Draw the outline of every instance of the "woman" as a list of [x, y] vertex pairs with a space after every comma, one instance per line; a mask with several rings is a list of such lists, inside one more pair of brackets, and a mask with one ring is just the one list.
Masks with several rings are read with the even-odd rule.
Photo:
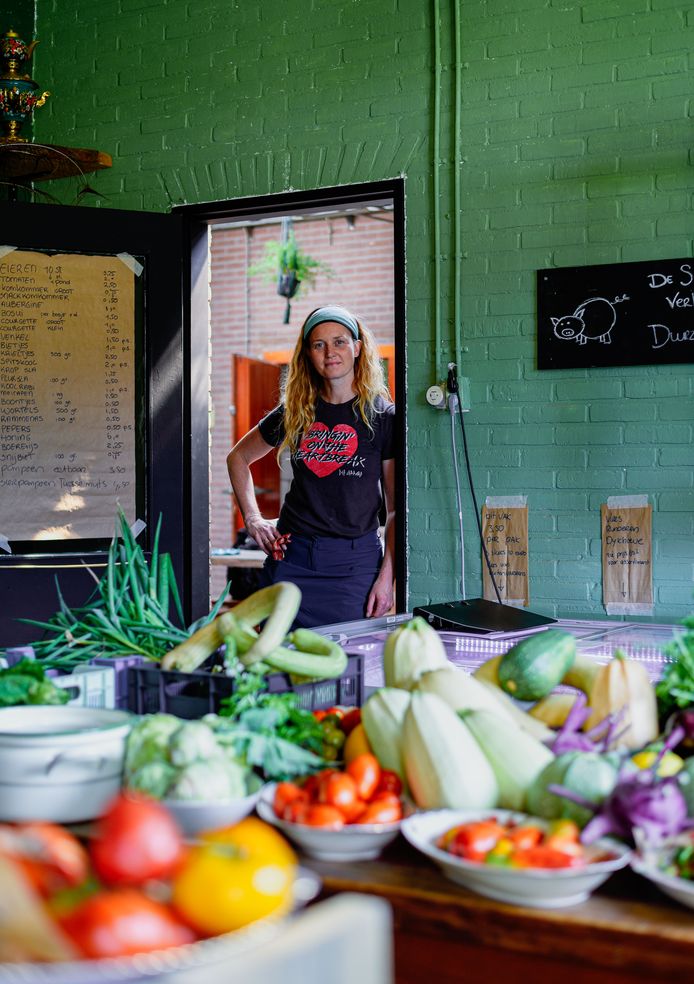
[[[374, 340], [367, 328], [342, 307], [328, 306], [314, 310], [303, 324], [288, 371], [281, 403], [235, 445], [227, 459], [230, 480], [248, 532], [268, 556], [262, 572], [262, 584], [292, 580], [302, 590], [302, 604], [295, 625], [305, 627], [384, 615], [393, 605], [394, 499], [393, 425], [395, 408], [391, 402]], [[293, 479], [276, 524], [260, 515], [249, 465], [274, 449], [290, 451]], [[378, 534], [379, 512], [384, 501], [387, 515], [382, 543]]]

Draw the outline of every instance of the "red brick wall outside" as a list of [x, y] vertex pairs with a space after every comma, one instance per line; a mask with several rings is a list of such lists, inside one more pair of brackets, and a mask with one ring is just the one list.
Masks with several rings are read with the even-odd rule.
[[[246, 277], [246, 269], [262, 259], [265, 242], [281, 239], [281, 222], [244, 228], [211, 228], [211, 438], [210, 525], [211, 548], [225, 548], [232, 544], [232, 498], [224, 459], [237, 438], [230, 408], [234, 406], [233, 379], [233, 354], [240, 354], [261, 359], [266, 351], [293, 349], [299, 328], [308, 313], [321, 304], [336, 303], [346, 307], [369, 326], [379, 344], [393, 344], [393, 237], [392, 214], [382, 213], [378, 219], [357, 213], [351, 226], [344, 216], [296, 221], [293, 228], [297, 243], [304, 252], [330, 266], [333, 276], [319, 275], [313, 288], [304, 286], [292, 300], [290, 324], [284, 326], [285, 299], [276, 293], [276, 287], [260, 275]], [[225, 568], [214, 565], [211, 575], [211, 596], [216, 598], [225, 585]], [[268, 394], [268, 410], [273, 404]]]

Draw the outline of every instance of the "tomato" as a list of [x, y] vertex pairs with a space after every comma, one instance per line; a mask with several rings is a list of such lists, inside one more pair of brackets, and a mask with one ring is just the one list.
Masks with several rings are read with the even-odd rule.
[[236, 825], [201, 835], [199, 844], [192, 848], [181, 868], [173, 878], [172, 903], [182, 918], [203, 935], [215, 935], [235, 930], [263, 917], [288, 911], [292, 903], [296, 863], [295, 853], [279, 832], [256, 817], [248, 817]]
[[284, 781], [286, 782], [279, 782], [275, 788], [275, 792], [273, 802], [274, 811], [278, 817], [282, 818], [287, 807], [293, 802], [298, 799], [308, 801], [308, 795], [304, 789], [295, 783]]
[[0, 829], [0, 848], [18, 862], [31, 883], [42, 896], [47, 897], [63, 889], [79, 885], [88, 877], [89, 859], [85, 849], [75, 836], [62, 827], [48, 822], [29, 822], [12, 827], [3, 825]]
[[361, 723], [361, 708], [354, 708], [344, 713], [344, 714], [340, 722], [340, 727], [347, 736], [353, 731], [355, 727]]
[[87, 958], [100, 958], [126, 956], [177, 946], [194, 941], [195, 935], [191, 929], [180, 921], [168, 906], [152, 900], [136, 889], [121, 888], [99, 892], [87, 898], [60, 921], [63, 931], [68, 935], [82, 955]]
[[366, 753], [358, 756], [347, 765], [347, 773], [354, 779], [358, 796], [367, 801], [371, 799], [377, 788], [381, 777], [381, 769], [377, 758], [372, 754]]
[[297, 797], [285, 807], [285, 809], [280, 818], [290, 822], [304, 822], [306, 815], [311, 804], [308, 797], [302, 798]]
[[342, 812], [351, 810], [355, 802], [359, 798], [357, 794], [357, 785], [354, 779], [347, 773], [336, 773], [327, 778], [325, 782], [319, 786], [319, 802], [328, 804], [335, 807]]
[[176, 823], [162, 804], [139, 793], [120, 793], [111, 803], [102, 817], [97, 821], [94, 838], [90, 845], [90, 853], [94, 869], [103, 882], [111, 886], [140, 885], [151, 879], [165, 878], [173, 872], [183, 857], [184, 847], [182, 836]]
[[308, 777], [304, 782], [302, 787], [309, 797], [310, 801], [315, 802], [318, 798], [320, 793], [320, 789], [331, 775], [338, 774], [339, 770], [336, 768], [330, 767]]
[[309, 826], [320, 827], [333, 830], [340, 830], [344, 825], [344, 818], [340, 810], [330, 804], [319, 803], [309, 806], [302, 822]]
[[368, 804], [363, 812], [356, 821], [356, 825], [363, 824], [370, 824], [391, 823], [402, 819], [402, 808], [400, 803], [395, 797], [395, 801], [388, 799], [383, 799], [375, 800]]
[[514, 846], [514, 850], [524, 850], [535, 846], [541, 842], [543, 837], [543, 832], [539, 827], [531, 825], [520, 825], [508, 829], [505, 836]]
[[580, 840], [580, 829], [576, 823], [572, 820], [567, 818], [560, 818], [550, 821], [544, 842], [548, 843], [551, 841], [557, 845], [561, 843], [570, 844], [577, 844]]
[[341, 810], [345, 820], [348, 824], [354, 823], [363, 813], [367, 807], [368, 803], [356, 797], [353, 803], [349, 808], [342, 807]]
[[494, 819], [489, 819], [463, 824], [456, 828], [451, 838], [446, 843], [446, 849], [451, 853], [469, 860], [483, 861], [487, 853], [493, 849], [500, 838], [506, 834], [505, 828]]
[[399, 797], [402, 793], [403, 785], [399, 775], [395, 772], [391, 770], [381, 769], [381, 777], [374, 793], [374, 798], [378, 797], [381, 793], [390, 792]]
[[541, 844], [521, 851], [516, 851], [511, 859], [511, 866], [521, 868], [566, 868], [581, 867], [586, 864], [585, 857], [567, 853], [545, 845]]

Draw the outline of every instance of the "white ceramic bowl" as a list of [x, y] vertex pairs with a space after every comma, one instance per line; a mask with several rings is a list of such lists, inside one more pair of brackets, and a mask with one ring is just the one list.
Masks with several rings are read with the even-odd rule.
[[[631, 852], [622, 843], [605, 838], [593, 845], [597, 853], [609, 851], [612, 858], [588, 864], [581, 868], [553, 869], [512, 869], [467, 861], [436, 847], [436, 840], [453, 826], [493, 816], [503, 823], [508, 820], [528, 820], [526, 815], [498, 809], [483, 811], [442, 810], [413, 815], [402, 822], [402, 833], [413, 846], [436, 863], [445, 875], [453, 881], [479, 894], [512, 904], [540, 908], [556, 908], [573, 905], [585, 901], [593, 890], [605, 881], [612, 872], [627, 865]], [[543, 821], [532, 818], [534, 823], [544, 825]]]
[[219, 829], [236, 824], [252, 812], [260, 796], [261, 784], [259, 779], [257, 785], [253, 783], [254, 791], [241, 798], [224, 801], [194, 801], [167, 799], [161, 801], [178, 823], [184, 835], [193, 836], [205, 831]]
[[126, 740], [133, 718], [128, 712], [67, 705], [57, 706], [15, 706], [0, 710], [0, 821], [46, 820], [63, 823], [91, 820], [99, 816], [120, 787]]
[[368, 860], [377, 858], [385, 847], [397, 837], [402, 821], [386, 824], [361, 825], [357, 824], [350, 824], [339, 830], [330, 830], [282, 820], [275, 815], [273, 804], [276, 783], [263, 787], [256, 809], [262, 819], [278, 828], [308, 856], [319, 860], [334, 861], [347, 861]]
[[690, 908], [694, 909], [694, 883], [686, 879], [666, 874], [653, 865], [645, 862], [635, 855], [631, 861], [631, 866], [634, 871], [654, 883], [660, 890], [673, 899]]

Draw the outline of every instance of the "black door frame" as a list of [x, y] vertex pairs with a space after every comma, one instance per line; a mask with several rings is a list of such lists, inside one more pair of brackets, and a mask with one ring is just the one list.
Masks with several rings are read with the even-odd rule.
[[405, 611], [407, 595], [406, 545], [407, 541], [407, 503], [406, 486], [407, 464], [405, 397], [406, 389], [405, 250], [405, 191], [403, 177], [380, 181], [258, 196], [215, 202], [175, 206], [172, 212], [181, 215], [183, 222], [184, 252], [190, 252], [190, 268], [183, 271], [183, 297], [190, 296], [191, 305], [184, 305], [184, 359], [184, 378], [189, 380], [189, 404], [187, 416], [190, 450], [185, 466], [193, 471], [185, 477], [191, 494], [188, 556], [192, 565], [190, 574], [194, 595], [194, 611], [202, 604], [201, 589], [209, 585], [209, 504], [207, 334], [196, 328], [199, 323], [207, 324], [207, 297], [208, 227], [215, 222], [286, 215], [293, 210], [309, 211], [358, 205], [381, 199], [391, 199], [394, 210], [394, 324], [395, 366], [398, 407], [396, 417], [396, 484], [395, 555], [396, 611]]

